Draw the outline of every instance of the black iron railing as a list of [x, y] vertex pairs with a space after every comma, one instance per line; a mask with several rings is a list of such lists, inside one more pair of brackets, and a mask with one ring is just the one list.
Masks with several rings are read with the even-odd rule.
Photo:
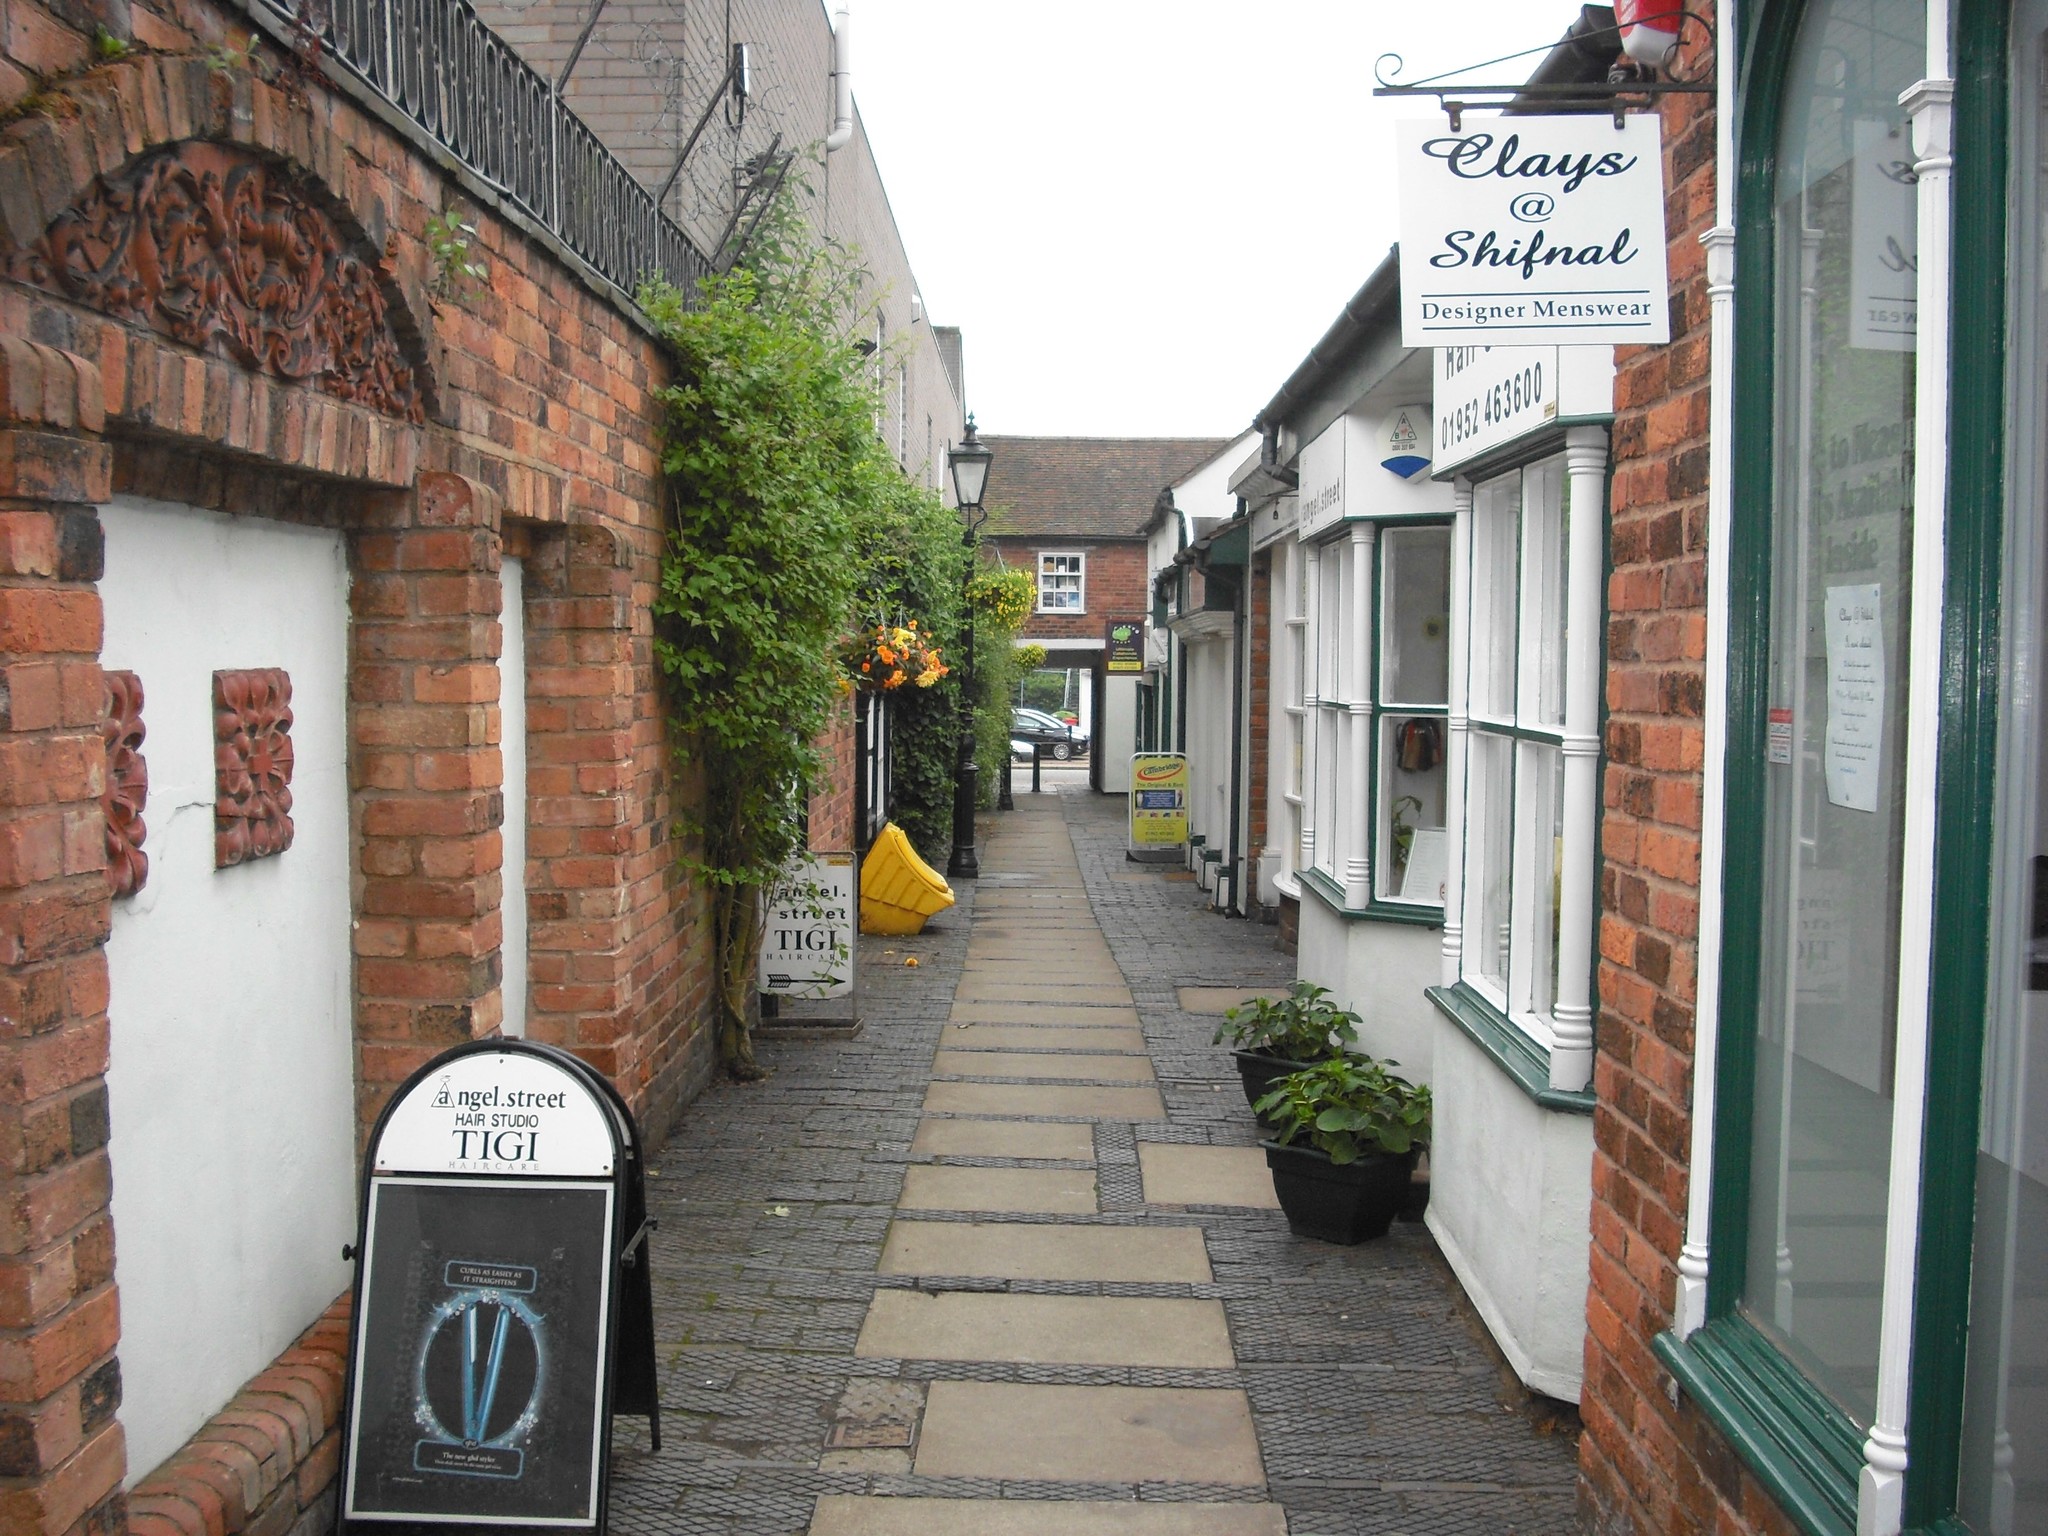
[[324, 52], [618, 289], [631, 296], [645, 277], [661, 276], [687, 291], [710, 270], [707, 260], [644, 187], [552, 89], [549, 82], [485, 25], [467, 0], [320, 0], [303, 10], [297, 0], [251, 0], [288, 27], [307, 27], [318, 36]]

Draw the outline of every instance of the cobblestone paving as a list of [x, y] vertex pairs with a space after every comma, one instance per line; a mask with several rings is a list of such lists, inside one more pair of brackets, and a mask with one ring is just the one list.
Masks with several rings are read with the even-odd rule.
[[[966, 953], [976, 890], [915, 939], [863, 939], [864, 1031], [856, 1038], [764, 1041], [775, 1075], [762, 1085], [715, 1085], [684, 1117], [658, 1159], [649, 1199], [660, 1222], [653, 1259], [665, 1419], [662, 1451], [651, 1454], [639, 1420], [619, 1421], [611, 1528], [651, 1536], [791, 1536], [806, 1530], [820, 1494], [913, 1495], [929, 1498], [1273, 1502], [1285, 1507], [1291, 1536], [1490, 1536], [1573, 1532], [1574, 1427], [1567, 1412], [1531, 1405], [1506, 1373], [1423, 1228], [1398, 1224], [1389, 1238], [1350, 1250], [1291, 1238], [1277, 1210], [1144, 1206], [1137, 1149], [1141, 1141], [1250, 1146], [1257, 1139], [1227, 1054], [1209, 1043], [1217, 1019], [1180, 1011], [1177, 987], [1285, 985], [1293, 963], [1272, 949], [1272, 929], [1208, 915], [1194, 886], [1123, 860], [1121, 803], [1075, 792], [1023, 812], [1049, 836], [1070, 835], [1095, 917], [1134, 998], [1169, 1119], [1093, 1125], [1099, 1215], [1003, 1215], [1001, 1221], [1203, 1227], [1215, 1280], [1204, 1284], [953, 1279], [876, 1274], [906, 1165], [941, 1161], [909, 1150]], [[927, 1383], [944, 1380], [1242, 1389], [1250, 1397], [1267, 1489], [1166, 1481], [1104, 1484], [917, 1477], [902, 1451], [826, 1452], [836, 1422], [874, 1411], [914, 1419]], [[876, 1290], [892, 1289], [1213, 1298], [1223, 1302], [1237, 1364], [1229, 1370], [1014, 1365], [858, 1358], [854, 1346]], [[946, 1156], [948, 1166], [1017, 1167], [1012, 1159]]]

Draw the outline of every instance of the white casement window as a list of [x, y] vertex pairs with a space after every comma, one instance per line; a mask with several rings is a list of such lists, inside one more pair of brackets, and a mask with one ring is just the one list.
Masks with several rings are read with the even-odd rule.
[[1081, 613], [1085, 611], [1085, 554], [1078, 552], [1042, 552], [1038, 558], [1038, 611], [1044, 613]]
[[1350, 630], [1351, 594], [1346, 543], [1340, 538], [1310, 549], [1310, 584], [1316, 619], [1308, 637], [1316, 689], [1308, 729], [1308, 817], [1312, 832], [1312, 856], [1306, 866], [1341, 886], [1346, 865], [1341, 846], [1349, 831], [1342, 780], [1343, 746], [1350, 695], [1343, 659]]
[[1604, 537], [1605, 441], [1598, 428], [1580, 428], [1567, 437], [1568, 451], [1477, 483], [1461, 517], [1466, 616], [1462, 710], [1451, 770], [1462, 771], [1463, 867], [1449, 885], [1460, 904], [1459, 953], [1449, 959], [1457, 979], [1550, 1054], [1552, 1087], [1576, 1091], [1586, 1087], [1591, 1067], [1592, 889], [1597, 798], [1600, 588]]
[[1276, 879], [1287, 895], [1299, 894], [1294, 876], [1304, 863], [1302, 838], [1306, 766], [1308, 670], [1308, 561], [1305, 547], [1290, 540], [1273, 551], [1274, 611], [1282, 616], [1278, 645], [1279, 674], [1275, 691], [1281, 702], [1280, 723], [1275, 749], [1277, 795], [1270, 843], [1280, 855], [1282, 866]]

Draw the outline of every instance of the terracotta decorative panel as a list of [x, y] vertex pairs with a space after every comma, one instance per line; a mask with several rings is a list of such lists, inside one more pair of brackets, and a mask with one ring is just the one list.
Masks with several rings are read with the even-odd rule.
[[418, 424], [425, 417], [416, 371], [405, 360], [375, 265], [354, 252], [330, 218], [283, 169], [243, 151], [213, 143], [187, 142], [144, 158], [114, 175], [104, 176], [9, 265], [7, 275], [63, 295], [125, 322], [147, 326], [186, 345], [222, 352], [243, 365]]
[[101, 724], [106, 758], [104, 786], [101, 801], [106, 821], [106, 875], [111, 894], [116, 898], [132, 895], [146, 883], [150, 861], [144, 849], [146, 826], [143, 818], [148, 788], [147, 762], [140, 750], [146, 733], [143, 719], [144, 691], [134, 672], [110, 670], [104, 673], [108, 696], [107, 712]]
[[216, 761], [216, 868], [222, 868], [279, 853], [290, 846], [294, 833], [290, 784], [294, 759], [290, 677], [283, 668], [216, 671], [214, 677]]

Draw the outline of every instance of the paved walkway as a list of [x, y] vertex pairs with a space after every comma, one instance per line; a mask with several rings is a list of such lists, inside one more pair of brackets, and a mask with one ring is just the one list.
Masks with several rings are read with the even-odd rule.
[[1207, 915], [1187, 879], [1123, 861], [1119, 804], [1082, 793], [1019, 798], [1019, 811], [991, 821], [980, 880], [943, 924], [913, 940], [864, 940], [865, 1030], [853, 1041], [793, 1040], [763, 1047], [778, 1073], [764, 1085], [716, 1088], [691, 1110], [661, 1157], [651, 1197], [662, 1224], [654, 1259], [668, 1424], [659, 1456], [623, 1420], [611, 1522], [618, 1532], [846, 1536], [1313, 1536], [1574, 1531], [1572, 1435], [1514, 1390], [1419, 1225], [1351, 1250], [1288, 1236], [1228, 1056], [1208, 1038], [1230, 999], [1284, 985], [1292, 963], [1271, 949], [1271, 930]]

